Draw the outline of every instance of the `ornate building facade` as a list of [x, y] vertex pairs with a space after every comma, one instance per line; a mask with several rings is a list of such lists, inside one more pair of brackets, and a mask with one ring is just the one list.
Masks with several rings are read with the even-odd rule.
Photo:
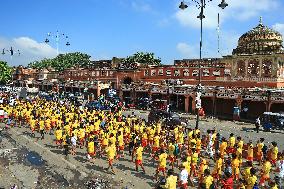
[[[202, 105], [206, 113], [224, 117], [232, 116], [234, 106], [244, 107], [248, 107], [249, 111], [249, 117], [254, 118], [265, 111], [284, 112], [284, 62], [283, 39], [280, 33], [269, 28], [263, 24], [261, 19], [257, 26], [240, 37], [238, 42], [238, 46], [232, 51], [232, 55], [225, 56], [221, 58], [202, 59], [201, 63], [199, 59], [193, 59], [175, 60], [173, 65], [151, 66], [141, 66], [135, 62], [130, 65], [121, 64], [119, 57], [112, 60], [98, 61], [98, 66], [88, 69], [77, 68], [69, 69], [57, 74], [50, 70], [50, 74], [45, 71], [33, 71], [34, 74], [38, 73], [38, 75], [28, 79], [33, 81], [32, 83], [42, 90], [48, 90], [52, 89], [57, 90], [78, 91], [92, 93], [96, 96], [110, 88], [116, 88], [121, 98], [129, 98], [134, 101], [141, 97], [150, 97], [154, 100], [159, 99], [167, 100], [170, 103], [175, 104], [176, 109], [187, 112], [195, 112], [195, 87], [198, 82], [199, 68], [199, 64], [201, 64], [201, 81], [204, 88], [202, 96]], [[15, 79], [15, 83], [25, 77], [18, 73]], [[40, 74], [46, 74], [46, 77], [39, 77]], [[21, 69], [20, 73], [27, 73]], [[53, 75], [55, 78], [49, 78]], [[46, 78], [41, 80], [38, 78]]]

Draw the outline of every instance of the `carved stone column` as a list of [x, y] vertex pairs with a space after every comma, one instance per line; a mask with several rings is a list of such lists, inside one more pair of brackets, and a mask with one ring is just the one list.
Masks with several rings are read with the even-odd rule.
[[190, 95], [184, 95], [185, 97], [185, 112], [188, 113], [189, 111], [189, 101]]
[[193, 100], [192, 101], [192, 110], [195, 114], [196, 110], [196, 96], [194, 95], [192, 96], [191, 96]]
[[100, 83], [101, 82], [97, 82], [97, 95], [96, 93], [97, 97], [99, 97], [101, 93], [99, 92], [101, 92]]
[[242, 109], [242, 102], [243, 100], [241, 96], [239, 95], [237, 99], [235, 99], [236, 101], [236, 103], [240, 110]]
[[247, 79], [248, 75], [248, 66], [249, 60], [245, 60], [245, 76]]

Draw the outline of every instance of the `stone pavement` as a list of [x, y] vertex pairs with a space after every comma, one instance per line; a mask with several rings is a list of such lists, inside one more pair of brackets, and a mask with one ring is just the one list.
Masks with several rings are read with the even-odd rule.
[[[71, 156], [67, 159], [64, 158], [63, 151], [62, 149], [58, 149], [54, 143], [54, 136], [47, 134], [44, 140], [39, 140], [39, 135], [38, 133], [34, 139], [30, 134], [30, 130], [24, 127], [20, 128], [15, 128], [8, 130], [8, 135], [14, 140], [14, 144], [6, 148], [11, 148], [15, 147], [20, 148], [25, 148], [29, 151], [34, 151], [38, 153], [46, 163], [49, 171], [56, 172], [52, 175], [63, 177], [64, 183], [71, 186], [65, 186], [64, 188], [75, 186], [76, 180], [78, 184], [87, 177], [94, 177], [102, 178], [111, 182], [111, 188], [123, 188], [128, 187], [128, 189], [133, 188], [137, 189], [141, 188], [145, 189], [152, 188], [155, 184], [153, 178], [157, 164], [150, 158], [148, 153], [143, 154], [143, 160], [147, 174], [143, 174], [141, 170], [138, 172], [135, 171], [135, 165], [126, 151], [125, 157], [115, 161], [114, 165], [116, 174], [114, 175], [104, 170], [107, 166], [107, 161], [105, 157], [97, 157], [93, 163], [92, 163], [86, 159], [86, 149], [78, 149], [77, 156]], [[201, 132], [205, 133], [207, 129], [212, 129], [214, 126], [223, 136], [228, 137], [230, 133], [234, 133], [243, 137], [245, 141], [252, 140], [254, 145], [260, 137], [265, 138], [266, 142], [276, 141], [278, 144], [281, 151], [284, 149], [284, 131], [274, 131], [267, 133], [262, 131], [257, 134], [254, 130], [253, 132], [254, 125], [246, 123], [238, 122], [221, 121], [213, 119], [208, 119], [206, 120], [201, 120], [200, 125]], [[41, 174], [31, 169], [29, 171], [28, 166], [16, 170], [13, 168], [7, 168], [21, 184], [25, 181], [25, 175], [20, 174], [19, 172], [26, 172], [34, 179], [35, 187]], [[188, 119], [193, 128], [195, 124], [194, 116]], [[210, 167], [213, 167], [214, 162], [210, 162]], [[85, 188], [77, 184], [77, 188]], [[144, 112], [140, 115], [146, 116]], [[178, 173], [177, 168], [174, 172]], [[27, 184], [24, 186], [32, 186]], [[3, 163], [1, 159], [0, 162]]]

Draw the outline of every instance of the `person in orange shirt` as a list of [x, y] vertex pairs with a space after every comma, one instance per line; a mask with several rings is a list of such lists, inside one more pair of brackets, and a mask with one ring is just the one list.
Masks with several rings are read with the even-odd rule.
[[145, 167], [144, 169], [142, 158], [143, 160], [143, 149], [144, 149], [141, 144], [140, 142], [137, 142], [136, 146], [134, 150], [134, 153], [133, 153], [136, 157], [135, 161], [136, 171], [138, 171], [138, 170], [139, 165], [142, 169], [144, 174], [145, 172]]
[[198, 177], [200, 182], [203, 181], [204, 176], [204, 172], [207, 168], [208, 170], [208, 164], [206, 160], [207, 159], [201, 158], [199, 168]]
[[254, 154], [254, 147], [251, 141], [250, 140], [248, 144], [247, 157], [247, 161], [253, 162]]
[[148, 136], [146, 132], [143, 132], [142, 135], [142, 147], [145, 148], [147, 147], [148, 143]]
[[156, 173], [155, 178], [157, 181], [158, 177], [159, 172], [162, 172], [164, 177], [166, 177], [166, 161], [168, 156], [166, 152], [163, 150], [161, 150], [161, 154], [159, 155], [158, 162], [158, 166], [156, 170]]

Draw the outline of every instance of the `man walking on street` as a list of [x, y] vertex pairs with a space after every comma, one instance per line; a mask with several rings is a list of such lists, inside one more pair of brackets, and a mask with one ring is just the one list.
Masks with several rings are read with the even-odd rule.
[[258, 116], [255, 123], [257, 133], [259, 133], [260, 123], [261, 125], [260, 119]]

